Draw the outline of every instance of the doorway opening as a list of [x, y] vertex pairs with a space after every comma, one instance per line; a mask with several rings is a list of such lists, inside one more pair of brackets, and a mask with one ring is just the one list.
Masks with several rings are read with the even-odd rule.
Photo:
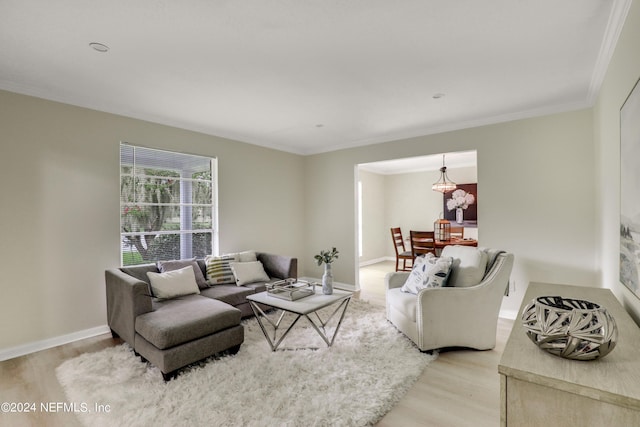
[[[461, 187], [468, 189], [470, 184], [475, 187], [474, 204], [474, 218], [471, 214], [471, 210], [466, 210], [468, 216], [463, 225], [465, 237], [479, 239], [479, 219], [477, 215], [477, 151], [471, 151], [443, 153], [359, 164], [356, 168], [355, 200], [357, 204], [356, 227], [357, 258], [356, 269], [356, 289], [361, 289], [362, 297], [371, 301], [384, 304], [384, 276], [389, 272], [395, 271], [395, 252], [390, 231], [392, 227], [400, 227], [405, 241], [409, 236], [410, 230], [433, 231], [434, 221], [456, 214], [449, 211], [446, 200], [451, 197], [451, 192], [443, 194], [432, 190], [432, 184], [439, 180], [443, 163], [443, 155], [449, 179]], [[405, 248], [410, 251], [410, 245]]]

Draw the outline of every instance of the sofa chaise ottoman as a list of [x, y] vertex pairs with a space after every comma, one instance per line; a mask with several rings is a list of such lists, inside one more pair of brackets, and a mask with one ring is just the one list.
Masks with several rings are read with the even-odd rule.
[[259, 265], [263, 272], [258, 281], [252, 281], [252, 275], [243, 278], [250, 283], [233, 284], [229, 283], [211, 285], [211, 280], [203, 282], [208, 275], [206, 261], [201, 259], [169, 261], [180, 266], [193, 266], [177, 268], [171, 274], [183, 277], [192, 270], [198, 287], [193, 292], [169, 298], [158, 298], [158, 289], [152, 287], [152, 281], [165, 278], [161, 272], [162, 264], [146, 264], [105, 270], [107, 306], [107, 321], [114, 337], [120, 337], [132, 347], [135, 353], [159, 368], [166, 380], [171, 378], [183, 367], [221, 352], [237, 353], [244, 339], [244, 331], [240, 320], [253, 314], [245, 296], [264, 291], [268, 282], [297, 276], [297, 258], [261, 252], [248, 253], [251, 262], [233, 262], [240, 260], [239, 256], [216, 257], [227, 261], [239, 271], [242, 265]]

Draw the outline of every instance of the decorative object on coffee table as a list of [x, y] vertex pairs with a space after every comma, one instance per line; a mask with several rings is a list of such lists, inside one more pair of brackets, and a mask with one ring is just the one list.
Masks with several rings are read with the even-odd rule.
[[271, 283], [266, 283], [267, 295], [291, 301], [292, 301], [315, 294], [315, 287], [317, 283], [298, 279], [289, 278]]
[[330, 296], [333, 292], [333, 277], [331, 267], [333, 261], [338, 258], [339, 251], [334, 247], [329, 251], [321, 250], [320, 253], [314, 256], [318, 266], [324, 265], [324, 273], [322, 277], [322, 285], [323, 293]]
[[616, 344], [618, 334], [616, 322], [606, 309], [595, 303], [579, 299], [565, 298], [558, 296], [541, 296], [532, 300], [524, 309], [522, 315], [522, 323], [528, 337], [540, 348], [554, 355], [569, 359], [580, 360], [591, 360], [603, 357], [613, 350]]

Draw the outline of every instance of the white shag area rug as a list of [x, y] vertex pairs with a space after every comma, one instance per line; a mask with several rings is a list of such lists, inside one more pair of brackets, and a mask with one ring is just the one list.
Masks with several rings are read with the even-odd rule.
[[57, 368], [56, 374], [66, 393], [69, 402], [82, 409], [75, 413], [85, 426], [110, 426], [367, 426], [379, 421], [408, 390], [435, 355], [423, 354], [402, 334], [385, 319], [383, 307], [352, 299], [333, 346], [328, 348], [303, 317], [281, 344], [286, 347], [317, 345], [319, 350], [271, 351], [255, 319], [244, 320], [245, 341], [236, 355], [213, 358], [184, 370], [176, 379], [165, 383], [158, 369], [140, 360], [126, 344], [79, 356], [65, 362]]

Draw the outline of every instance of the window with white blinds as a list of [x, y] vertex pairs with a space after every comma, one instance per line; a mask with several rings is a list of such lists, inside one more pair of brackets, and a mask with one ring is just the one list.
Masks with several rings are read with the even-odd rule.
[[120, 144], [120, 212], [121, 234], [121, 262], [123, 266], [153, 262], [160, 260], [180, 259], [205, 256], [212, 253], [214, 239], [215, 211], [214, 183], [215, 167], [215, 159], [205, 157], [139, 147], [127, 144]]

